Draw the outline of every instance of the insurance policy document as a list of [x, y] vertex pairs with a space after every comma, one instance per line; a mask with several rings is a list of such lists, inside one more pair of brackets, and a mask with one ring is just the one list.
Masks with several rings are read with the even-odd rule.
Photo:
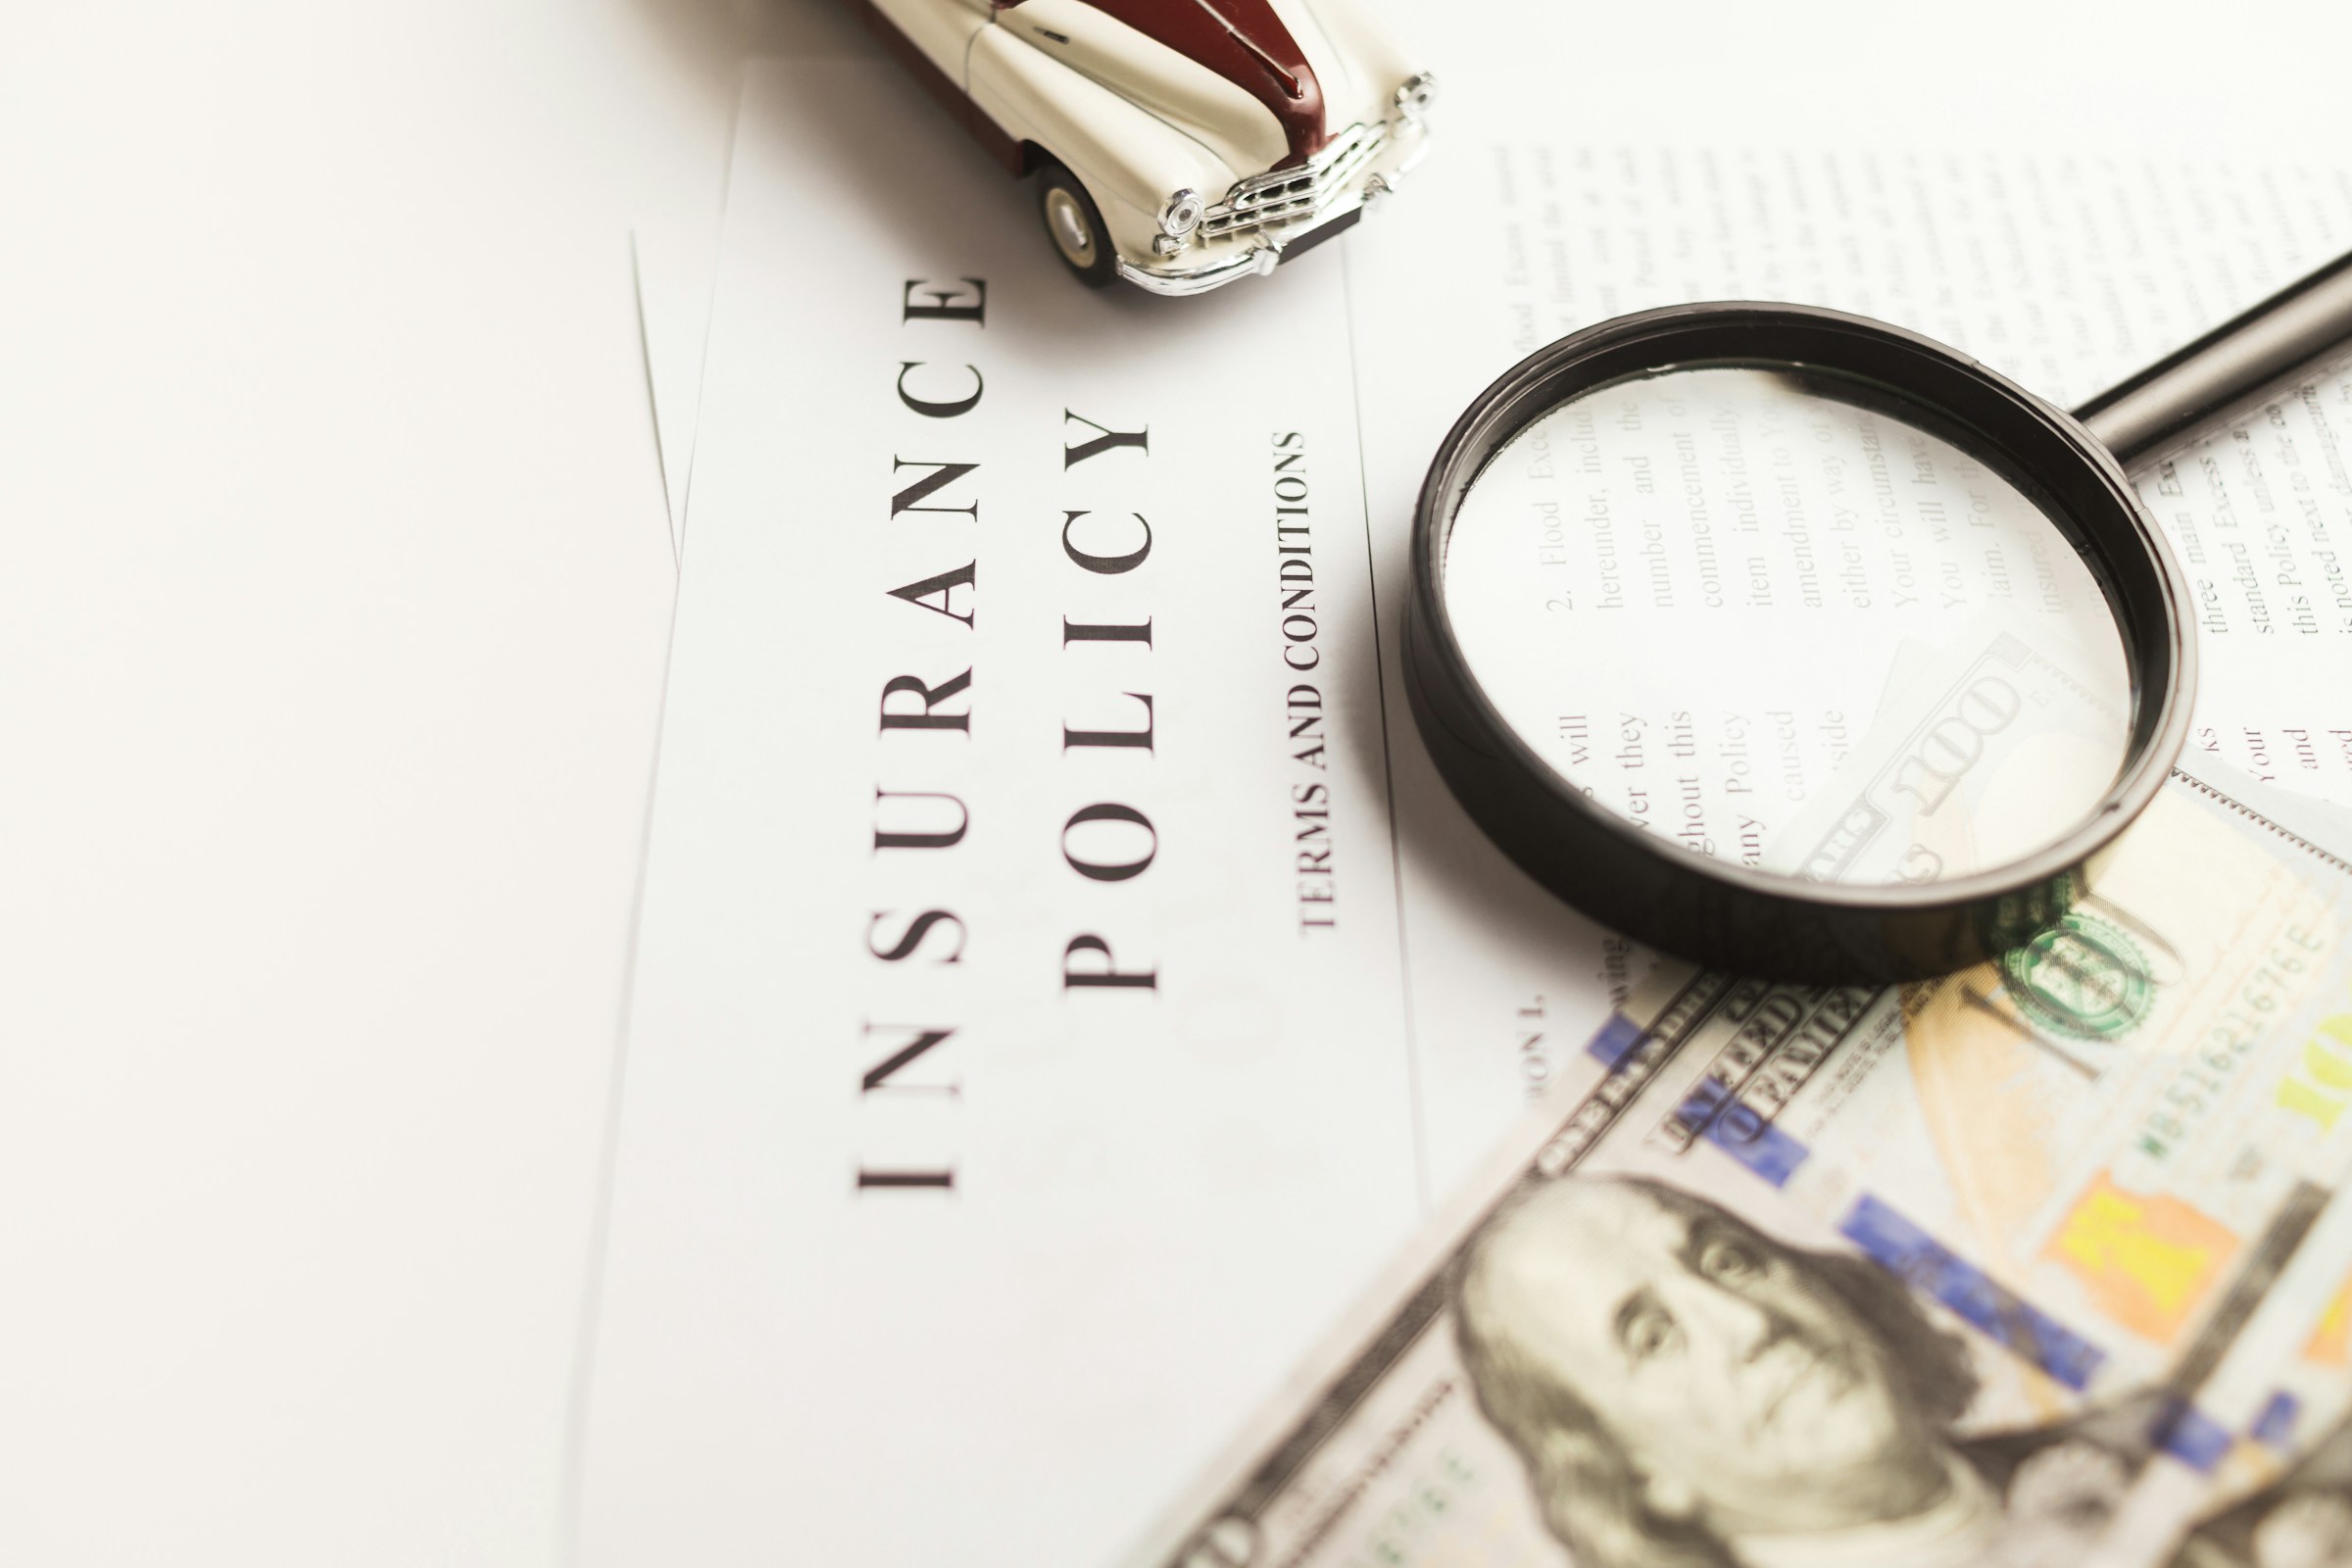
[[1435, 441], [1465, 400], [1528, 347], [1611, 310], [1737, 291], [1876, 310], [1951, 338], [2061, 397], [2085, 392], [2248, 301], [2352, 232], [2340, 188], [2307, 179], [2241, 222], [2156, 227], [2179, 186], [1971, 155], [1949, 167], [1830, 155], [1578, 153], [1504, 125], [1457, 137], [1400, 214], [1264, 278], [1193, 302], [1081, 292], [1042, 254], [1029, 210], [892, 74], [836, 66], [753, 74], [737, 145], [657, 795], [581, 1490], [582, 1560], [1097, 1561], [1112, 1553], [1318, 1332], [1424, 1206], [1544, 1082], [1592, 1068], [1576, 1050], [1646, 959], [1533, 887], [1462, 819], [1419, 754], [1392, 663], [1410, 495]]
[[[1170, 1458], [1197, 1459], [1417, 1211], [1412, 1105], [1350, 369], [1342, 295], [1307, 270], [1185, 306], [1079, 288], [1038, 258], [1031, 216], [886, 68], [758, 76], [744, 109], [658, 787], [585, 1491], [586, 1560], [1044, 1561], [1103, 1551], [1130, 1526]], [[919, 1509], [887, 1502], [890, 1476], [922, 1478]], [[790, 1495], [782, 1536], [745, 1523]]]

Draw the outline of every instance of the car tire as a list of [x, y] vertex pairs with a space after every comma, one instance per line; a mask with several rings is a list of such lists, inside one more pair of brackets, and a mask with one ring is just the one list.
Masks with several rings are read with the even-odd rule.
[[1039, 208], [1050, 244], [1072, 273], [1088, 287], [1102, 288], [1117, 276], [1116, 257], [1100, 210], [1077, 177], [1061, 164], [1049, 162], [1043, 168], [1040, 180]]

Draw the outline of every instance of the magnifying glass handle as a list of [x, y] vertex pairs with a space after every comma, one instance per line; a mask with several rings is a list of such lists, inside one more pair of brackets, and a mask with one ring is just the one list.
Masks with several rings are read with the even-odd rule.
[[2200, 422], [2352, 338], [2352, 255], [2348, 253], [2073, 411], [2128, 469]]

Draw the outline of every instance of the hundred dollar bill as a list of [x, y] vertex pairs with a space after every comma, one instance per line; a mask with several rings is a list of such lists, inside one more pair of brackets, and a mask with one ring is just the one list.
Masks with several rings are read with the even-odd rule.
[[2117, 774], [2127, 750], [2129, 694], [2119, 654], [2097, 659], [2079, 649], [2062, 624], [2032, 640], [2009, 625], [1984, 621], [1938, 650], [1906, 643], [1898, 651], [1869, 730], [1861, 742], [1765, 845], [1762, 867], [1814, 881], [1878, 883], [1949, 879], [2004, 864], [2045, 847], [2086, 813]]
[[2181, 781], [2129, 834], [2094, 902], [2008, 959], [1931, 983], [1890, 989], [1801, 987], [1665, 969], [1588, 1047], [1598, 1075], [1550, 1098], [1142, 1546], [1137, 1568], [1398, 1568], [1435, 1563], [1939, 1568], [1948, 1563], [2082, 1564], [2152, 1455], [2199, 1430], [2188, 1415], [2322, 1209], [2344, 1165], [2352, 1084], [2313, 1074], [2300, 1049], [2321, 1018], [2352, 1005], [2352, 879], [2257, 816]]

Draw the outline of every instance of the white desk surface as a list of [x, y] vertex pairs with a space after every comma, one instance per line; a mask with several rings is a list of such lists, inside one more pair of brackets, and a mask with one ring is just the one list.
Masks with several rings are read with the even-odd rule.
[[[204, 7], [0, 7], [0, 1558], [37, 1563], [549, 1563], [561, 1552], [565, 1470], [674, 575], [628, 272], [629, 228], [703, 237], [715, 221], [735, 59], [750, 51], [870, 48], [826, 0], [418, 0], [362, 8], [266, 0]], [[1391, 4], [1453, 89], [1545, 91], [1580, 135], [1671, 140], [1695, 95], [1780, 138], [2038, 134], [2163, 151], [2220, 137], [2292, 161], [2352, 162], [2352, 140], [2328, 112], [2352, 31], [2339, 0], [2273, 7], [2260, 24], [2218, 6], [2000, 1], [1930, 16], [1916, 4]]]

